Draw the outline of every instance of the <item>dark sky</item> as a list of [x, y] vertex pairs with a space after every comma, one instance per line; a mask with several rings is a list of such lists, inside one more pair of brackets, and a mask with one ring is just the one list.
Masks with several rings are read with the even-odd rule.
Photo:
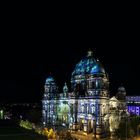
[[70, 77], [73, 70], [76, 64], [87, 54], [87, 49], [92, 48], [94, 57], [99, 59], [105, 68], [106, 72], [109, 74], [110, 82], [110, 87], [111, 95], [115, 95], [117, 91], [118, 86], [123, 85], [126, 89], [128, 95], [137, 95], [140, 93], [139, 82], [140, 77], [139, 74], [140, 69], [139, 66], [139, 51], [138, 49], [140, 45], [139, 40], [139, 24], [137, 18], [131, 17], [129, 16], [125, 18], [116, 16], [113, 18], [109, 18], [103, 17], [97, 22], [96, 20], [80, 19], [74, 20], [58, 18], [54, 17], [54, 19], [47, 21], [34, 17], [30, 19], [30, 16], [17, 19], [9, 15], [6, 21], [3, 21], [3, 26], [1, 26], [2, 31], [0, 56], [0, 102], [5, 100], [10, 101], [40, 101], [43, 94], [43, 88], [45, 80], [49, 75], [50, 71], [56, 80], [58, 87], [59, 85], [60, 92], [65, 81], [70, 85]]

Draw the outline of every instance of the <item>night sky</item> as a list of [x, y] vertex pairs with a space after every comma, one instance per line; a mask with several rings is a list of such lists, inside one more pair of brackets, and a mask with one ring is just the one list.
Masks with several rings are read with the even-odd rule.
[[[76, 22], [71, 21], [71, 23], [69, 19], [61, 21], [61, 19], [53, 21], [54, 22], [49, 21], [49, 24], [44, 23], [41, 19], [40, 22], [35, 22], [35, 19], [26, 18], [22, 19], [21, 17], [16, 23], [13, 17], [12, 19], [12, 23], [6, 22], [3, 23], [1, 43], [0, 58], [0, 101], [15, 101], [32, 102], [41, 100], [43, 93], [43, 88], [46, 78], [51, 74], [55, 78], [56, 82], [59, 87], [59, 91], [62, 92], [62, 87], [65, 81], [67, 82], [70, 88], [70, 80], [71, 74], [75, 66], [81, 59], [85, 57], [89, 48], [93, 49], [93, 56], [99, 59], [103, 65], [106, 71], [109, 75], [110, 83], [110, 91], [111, 95], [115, 95], [117, 91], [118, 86], [123, 85], [126, 89], [128, 95], [139, 95], [140, 92], [139, 83], [140, 76], [139, 75], [140, 70], [139, 65], [139, 52], [138, 47], [140, 46], [138, 32], [138, 22], [133, 19], [133, 22], [129, 22], [129, 19], [117, 18], [110, 20], [104, 20], [101, 22], [97, 22], [93, 27], [90, 21], [85, 22], [80, 21]], [[8, 20], [11, 21], [10, 15]]]

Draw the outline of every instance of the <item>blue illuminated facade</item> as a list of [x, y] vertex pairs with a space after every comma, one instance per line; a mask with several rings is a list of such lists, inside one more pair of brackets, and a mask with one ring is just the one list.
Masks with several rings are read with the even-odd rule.
[[75, 131], [79, 130], [88, 133], [93, 133], [94, 136], [99, 137], [103, 137], [109, 134], [109, 132], [114, 132], [118, 126], [114, 125], [117, 121], [118, 125], [121, 119], [120, 115], [122, 112], [126, 112], [126, 104], [125, 100], [126, 94], [125, 89], [122, 87], [119, 88], [116, 97], [110, 98], [109, 89], [109, 80], [108, 75], [99, 60], [96, 60], [93, 56], [93, 52], [88, 50], [87, 56], [78, 63], [77, 63], [73, 72], [71, 76], [71, 88], [70, 92], [65, 82], [63, 89], [63, 93], [58, 93], [57, 86], [55, 80], [51, 77], [47, 77], [45, 84], [45, 89], [44, 96], [42, 101], [43, 109], [42, 111], [43, 115], [43, 123], [45, 126], [54, 125], [65, 125], [70, 129]]
[[140, 117], [140, 96], [128, 96], [126, 97], [127, 105], [127, 109], [130, 114], [132, 114], [139, 115]]

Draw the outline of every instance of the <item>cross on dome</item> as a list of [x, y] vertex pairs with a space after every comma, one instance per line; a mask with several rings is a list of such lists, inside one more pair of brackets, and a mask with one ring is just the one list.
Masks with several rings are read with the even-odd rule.
[[87, 57], [89, 57], [93, 56], [93, 52], [90, 48], [87, 53]]

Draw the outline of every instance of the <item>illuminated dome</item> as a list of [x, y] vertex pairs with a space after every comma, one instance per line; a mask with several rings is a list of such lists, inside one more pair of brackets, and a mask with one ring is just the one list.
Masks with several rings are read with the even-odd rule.
[[92, 54], [94, 53], [92, 51], [88, 51], [88, 53], [87, 57], [81, 60], [76, 66], [72, 74], [72, 76], [82, 75], [89, 74], [94, 74], [92, 75], [97, 74], [101, 74], [101, 73], [105, 74], [105, 71], [103, 67], [99, 61], [94, 59]]
[[51, 76], [50, 76], [46, 79], [46, 83], [48, 83], [55, 82], [54, 78]]
[[45, 94], [44, 94], [46, 98], [51, 99], [55, 97], [56, 97], [57, 89], [57, 88], [54, 78], [51, 76], [50, 76], [46, 79], [44, 89], [45, 87]]
[[[97, 92], [99, 91], [93, 93], [91, 90], [100, 89], [104, 90], [104, 89], [108, 90], [109, 85], [109, 81], [108, 76], [99, 60], [95, 60], [93, 56], [93, 52], [90, 50], [85, 58], [83, 59], [78, 63], [76, 65], [71, 77], [71, 86], [72, 90], [76, 91], [78, 94], [78, 96], [87, 96], [87, 94], [90, 95], [95, 95], [95, 94], [100, 96], [102, 93]], [[103, 96], [108, 96], [108, 94], [103, 94]]]

